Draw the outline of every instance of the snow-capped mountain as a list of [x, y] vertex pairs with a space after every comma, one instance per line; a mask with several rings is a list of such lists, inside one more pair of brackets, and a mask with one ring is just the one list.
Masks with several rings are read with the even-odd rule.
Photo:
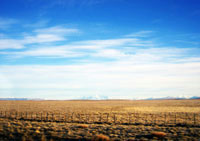
[[84, 96], [79, 99], [83, 100], [108, 100], [110, 98], [108, 96], [96, 95], [94, 96]]

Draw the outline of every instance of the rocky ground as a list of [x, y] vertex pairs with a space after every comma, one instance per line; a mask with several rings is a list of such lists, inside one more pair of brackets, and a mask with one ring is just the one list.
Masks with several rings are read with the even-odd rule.
[[144, 140], [142, 141], [149, 140], [178, 140], [182, 141], [185, 140], [192, 141], [192, 140], [196, 141], [200, 140], [200, 127], [169, 127], [155, 126], [133, 125], [117, 125], [95, 124], [86, 124], [66, 123], [46, 122], [26, 121], [22, 121], [5, 119], [1, 118], [0, 121], [0, 140], [6, 141], [15, 140], [22, 140], [26, 141], [37, 140], [45, 141], [46, 140], [97, 140], [101, 139], [108, 140]]

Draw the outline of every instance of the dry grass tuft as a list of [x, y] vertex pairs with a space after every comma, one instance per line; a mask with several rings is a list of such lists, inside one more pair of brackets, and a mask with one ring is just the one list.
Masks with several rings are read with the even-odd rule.
[[152, 132], [152, 135], [157, 137], [161, 138], [166, 136], [166, 133], [162, 132]]
[[81, 128], [88, 128], [90, 126], [86, 124], [81, 124], [76, 127]]
[[39, 134], [40, 132], [41, 131], [37, 130], [34, 132]]
[[109, 141], [110, 139], [108, 136], [101, 134], [97, 135], [91, 140], [94, 141]]

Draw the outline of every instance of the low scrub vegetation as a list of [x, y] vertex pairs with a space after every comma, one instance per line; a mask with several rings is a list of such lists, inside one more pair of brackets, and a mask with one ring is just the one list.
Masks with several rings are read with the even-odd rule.
[[[36, 140], [41, 141], [68, 140], [85, 140], [89, 141], [104, 140], [106, 141], [111, 140], [196, 140], [200, 139], [200, 125], [199, 118], [200, 114], [199, 110], [200, 102], [199, 100], [164, 100], [162, 101], [1, 101], [0, 106], [0, 140], [6, 141], [15, 140], [32, 141]], [[190, 112], [186, 110], [190, 108]], [[162, 107], [162, 111], [160, 107]]]

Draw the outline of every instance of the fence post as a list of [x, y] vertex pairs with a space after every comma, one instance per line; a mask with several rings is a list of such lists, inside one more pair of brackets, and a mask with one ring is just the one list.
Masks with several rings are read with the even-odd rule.
[[64, 119], [66, 123], [67, 121], [67, 113], [63, 114], [65, 115], [65, 119]]
[[175, 114], [175, 126], [177, 122], [176, 116], [176, 112]]
[[80, 113], [77, 113], [78, 120], [79, 124], [82, 120], [81, 115]]
[[131, 115], [132, 114], [128, 113], [128, 120], [129, 124], [128, 122], [129, 126], [131, 123]]
[[24, 114], [24, 119], [28, 120], [26, 119], [28, 119], [28, 115], [27, 110]]
[[87, 123], [90, 123], [90, 114], [88, 114], [87, 119]]
[[73, 122], [75, 120], [73, 119], [74, 111], [71, 116], [71, 122]]
[[33, 112], [31, 112], [31, 120], [33, 120]]
[[54, 121], [54, 113], [52, 113], [52, 121]]
[[42, 116], [43, 115], [41, 111], [41, 122], [43, 118], [42, 117]]
[[18, 119], [18, 112], [16, 111], [15, 115], [15, 119]]
[[99, 122], [102, 122], [102, 115], [103, 114], [99, 113]]
[[158, 115], [154, 114], [154, 123], [156, 126], [157, 122], [157, 116]]
[[193, 115], [194, 125], [196, 125], [196, 114], [194, 113]]
[[38, 113], [36, 113], [36, 121], [38, 117]]
[[21, 111], [20, 113], [20, 119], [24, 118], [23, 117], [23, 113]]
[[46, 112], [46, 121], [48, 121], [48, 112]]
[[148, 124], [148, 119], [147, 121], [148, 117], [148, 114], [144, 113], [145, 117], [144, 115], [145, 120], [144, 118], [145, 124]]
[[109, 113], [107, 113], [107, 123], [109, 123]]
[[11, 116], [11, 112], [8, 112], [8, 118], [12, 117]]
[[114, 120], [114, 123], [116, 123], [116, 114], [114, 112], [114, 118], [113, 116]]

